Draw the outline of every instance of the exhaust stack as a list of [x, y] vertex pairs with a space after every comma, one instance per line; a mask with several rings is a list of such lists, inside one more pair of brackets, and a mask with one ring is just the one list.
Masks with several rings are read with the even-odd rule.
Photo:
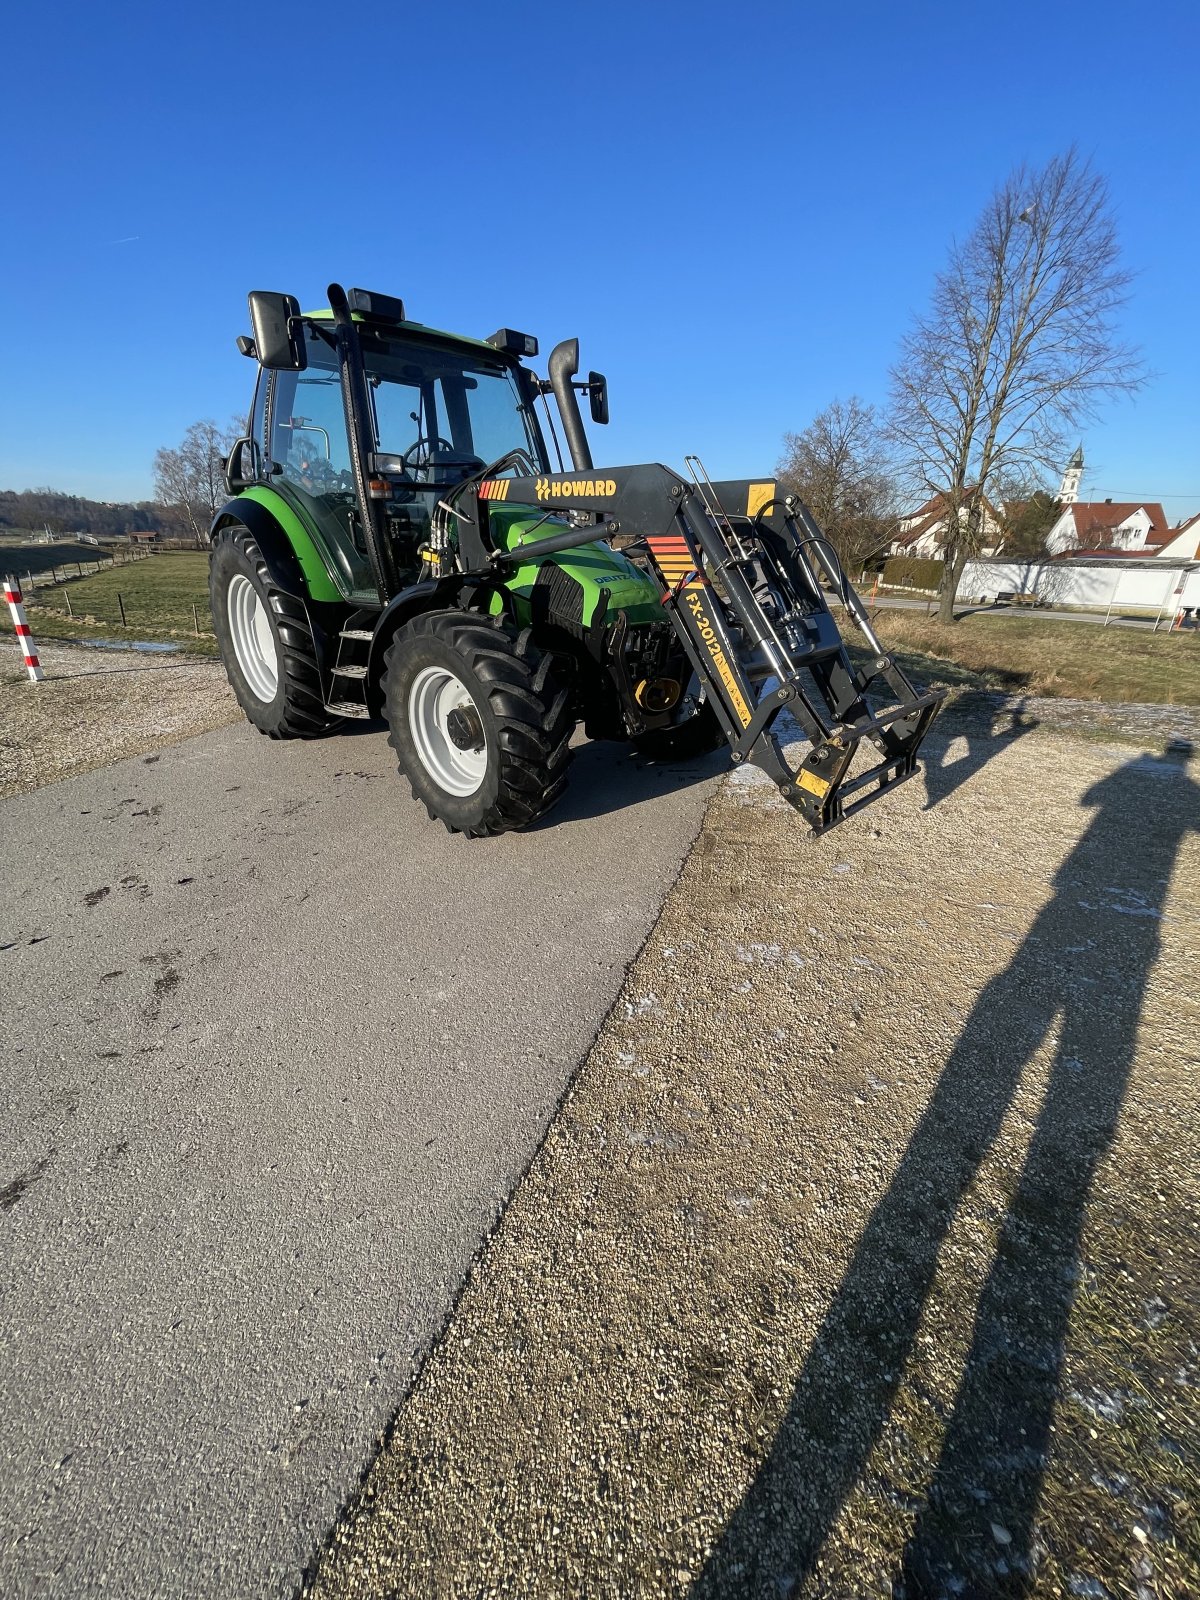
[[550, 354], [548, 365], [549, 380], [557, 402], [570, 455], [575, 469], [579, 471], [590, 471], [594, 466], [572, 380], [579, 369], [579, 345], [577, 337], [559, 343]]

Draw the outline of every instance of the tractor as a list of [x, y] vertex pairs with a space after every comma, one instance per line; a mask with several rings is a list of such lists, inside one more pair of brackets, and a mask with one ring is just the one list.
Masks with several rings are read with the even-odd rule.
[[[595, 468], [578, 400], [586, 395], [593, 423], [608, 422], [608, 384], [600, 372], [579, 380], [578, 340], [558, 343], [541, 378], [527, 363], [539, 353], [535, 337], [504, 328], [482, 341], [411, 322], [399, 298], [333, 284], [326, 309], [303, 313], [292, 295], [257, 290], [249, 295], [250, 331], [236, 342], [258, 371], [247, 430], [223, 463], [229, 496], [211, 527], [210, 592], [215, 631], [229, 680], [249, 722], [273, 739], [321, 737], [353, 718], [384, 719], [400, 770], [431, 818], [472, 839], [533, 825], [563, 792], [577, 726], [591, 739], [627, 740], [654, 762], [694, 758], [727, 743], [732, 761], [758, 764], [818, 834], [914, 774], [918, 750], [943, 697], [916, 689], [880, 642], [833, 549], [802, 502], [769, 479], [713, 482], [695, 456], [682, 475], [658, 464]], [[865, 649], [857, 666], [838, 631], [834, 603], [857, 626]], [[798, 726], [809, 743], [801, 761], [789, 763], [784, 735]]]

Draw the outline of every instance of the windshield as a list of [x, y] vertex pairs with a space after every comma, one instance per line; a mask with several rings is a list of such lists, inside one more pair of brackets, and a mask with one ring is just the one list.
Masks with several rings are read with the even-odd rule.
[[409, 474], [419, 483], [441, 484], [454, 482], [516, 449], [525, 452], [537, 467], [542, 460], [540, 441], [531, 408], [524, 403], [516, 374], [507, 363], [469, 352], [431, 348], [417, 341], [378, 338], [363, 333], [361, 341], [373, 408], [378, 450], [401, 457]]

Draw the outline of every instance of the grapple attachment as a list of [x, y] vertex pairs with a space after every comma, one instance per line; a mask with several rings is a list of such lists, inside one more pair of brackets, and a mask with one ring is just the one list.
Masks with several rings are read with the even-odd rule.
[[[499, 477], [508, 462], [496, 463], [474, 488], [474, 517], [461, 516], [460, 545], [487, 521], [480, 509], [501, 498], [571, 514], [572, 526], [505, 553], [478, 542], [478, 564], [486, 571], [545, 557], [599, 537], [634, 536], [623, 553], [644, 564], [660, 585], [662, 605], [730, 745], [734, 764], [750, 761], [764, 770], [819, 834], [914, 775], [919, 748], [945, 696], [942, 691], [918, 692], [882, 644], [832, 547], [798, 497], [777, 493], [775, 482], [712, 482], [695, 456], [687, 458], [691, 482], [656, 464], [514, 478]], [[830, 606], [838, 601], [863, 638], [867, 658], [861, 667], [854, 665]], [[797, 727], [812, 747], [801, 759], [790, 755]], [[861, 746], [871, 746], [871, 765], [855, 760]]]
[[[663, 587], [663, 602], [728, 738], [734, 763], [749, 761], [762, 768], [818, 834], [826, 831], [915, 773], [919, 748], [944, 698], [944, 691], [919, 692], [881, 644], [834, 551], [800, 500], [775, 494], [774, 483], [712, 483], [696, 458], [688, 457], [693, 485], [679, 497], [679, 512], [671, 531], [644, 540], [647, 560]], [[869, 657], [861, 668], [853, 665], [818, 574], [862, 634]], [[811, 746], [798, 762], [788, 757], [796, 726]], [[855, 760], [863, 743], [872, 747], [870, 765]]]

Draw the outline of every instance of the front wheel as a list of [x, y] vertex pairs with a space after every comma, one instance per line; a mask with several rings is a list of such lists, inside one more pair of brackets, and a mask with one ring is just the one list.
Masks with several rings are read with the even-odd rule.
[[564, 790], [573, 727], [568, 691], [555, 679], [552, 660], [533, 649], [528, 630], [518, 635], [502, 622], [459, 612], [434, 612], [421, 615], [400, 629], [385, 654], [383, 692], [391, 745], [417, 799], [450, 830], [475, 838], [526, 827], [543, 815]]

